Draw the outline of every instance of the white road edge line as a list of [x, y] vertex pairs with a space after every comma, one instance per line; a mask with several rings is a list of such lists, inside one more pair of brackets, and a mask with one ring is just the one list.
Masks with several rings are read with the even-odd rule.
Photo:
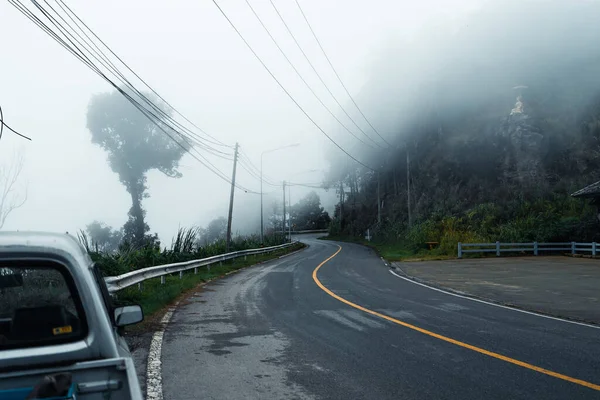
[[[147, 360], [146, 387], [146, 400], [163, 400], [162, 379], [162, 363], [161, 359], [162, 353], [162, 347], [165, 330], [169, 323], [171, 318], [179, 303], [176, 303], [166, 311], [160, 322], [161, 328], [153, 334], [149, 349]], [[279, 257], [282, 258], [299, 252], [305, 248]], [[240, 271], [238, 270], [225, 274], [227, 275], [234, 272]]]
[[161, 326], [160, 329], [153, 334], [149, 350], [147, 361], [146, 390], [146, 400], [163, 400], [161, 361], [163, 339], [166, 327], [167, 327], [174, 312], [178, 305], [178, 303], [169, 308], [160, 321]]
[[389, 272], [393, 275], [408, 282], [425, 287], [429, 289], [453, 296], [461, 298], [472, 301], [481, 303], [514, 311], [532, 315], [539, 317], [587, 327], [596, 329], [600, 329], [600, 326], [593, 325], [581, 322], [573, 321], [556, 317], [546, 315], [530, 311], [520, 309], [499, 304], [483, 300], [462, 295], [441, 289], [424, 284], [405, 277], [399, 275], [390, 269]]

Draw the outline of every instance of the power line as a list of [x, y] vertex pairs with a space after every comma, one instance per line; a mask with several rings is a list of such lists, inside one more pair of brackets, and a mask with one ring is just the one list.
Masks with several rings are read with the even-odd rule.
[[[77, 46], [73, 42], [69, 37], [73, 38], [75, 42], [88, 51], [95, 60], [110, 71], [112, 70], [112, 74], [139, 97], [148, 105], [164, 118], [171, 122], [176, 126], [194, 137], [194, 142], [208, 151], [216, 153], [227, 154], [200, 142], [206, 140], [178, 122], [133, 85], [115, 65], [110, 60], [106, 55], [75, 20], [73, 16], [82, 23], [91, 34], [95, 37], [129, 70], [147, 87], [160, 99], [174, 111], [178, 112], [138, 75], [111, 50], [70, 8], [63, 3], [64, 7], [59, 3], [57, 3], [78, 29], [75, 29], [45, 0], [44, 1], [47, 5], [80, 40], [79, 40], [60, 23], [55, 18], [51, 16], [36, 3], [34, 3], [38, 8], [67, 38], [78, 51], [85, 56], [88, 61], [93, 64]], [[84, 35], [87, 40], [82, 37], [78, 30]], [[69, 9], [69, 13], [64, 9]], [[198, 128], [204, 133], [207, 133]]]
[[[141, 77], [120, 57], [97, 35], [94, 32], [91, 28], [68, 7], [63, 0], [57, 0], [57, 2], [66, 14], [73, 20], [71, 15], [75, 17], [97, 40], [120, 62], [153, 93], [177, 114], [205, 135], [214, 140], [212, 141], [205, 139], [213, 144], [231, 148], [232, 146], [225, 144], [199, 127], [191, 121], [180, 112], [165, 99], [155, 90]], [[96, 48], [98, 48], [91, 39], [90, 42], [94, 44]], [[84, 34], [86, 33], [78, 26]], [[65, 7], [70, 12], [65, 11]], [[74, 21], [76, 25], [78, 24]]]
[[[245, 163], [240, 163], [243, 169], [247, 171], [252, 177], [256, 179], [260, 182], [261, 178], [257, 173], [252, 171]], [[270, 180], [263, 176], [262, 181], [267, 184], [271, 186], [278, 187], [282, 185], [280, 184], [274, 183]], [[241, 159], [237, 160], [241, 162]]]
[[365, 120], [372, 129], [388, 146], [392, 146], [377, 130], [371, 123], [365, 115], [352, 96], [333, 65], [316, 34], [313, 29], [304, 12], [298, 0], [295, 1], [305, 21], [323, 54], [338, 80], [345, 91], [351, 100], [354, 105]]
[[349, 153], [329, 136], [310, 116], [279, 81], [254, 50], [241, 33], [218, 4], [216, 0], [212, 0], [215, 5], [224, 17], [242, 40], [248, 48], [261, 64], [269, 74], [292, 101], [313, 124], [337, 147], [349, 157], [359, 164], [370, 170], [374, 170], [374, 169], [363, 163]]
[[349, 114], [346, 110], [338, 100], [312, 63], [300, 44], [291, 30], [283, 17], [274, 3], [273, 0], [269, 0], [271, 5], [277, 14], [289, 34], [311, 68], [325, 88], [329, 94], [344, 113], [362, 134], [374, 143], [377, 147], [382, 147], [363, 130]]
[[[44, 10], [40, 10], [60, 31], [72, 45], [74, 47], [69, 46], [65, 41], [54, 32], [36, 16], [32, 13], [34, 23], [43, 25], [43, 29], [50, 34], [53, 38], [90, 68], [102, 77], [118, 91], [145, 116], [173, 141], [191, 156], [220, 178], [230, 184], [231, 182], [222, 172], [203, 155], [189, 144], [189, 138], [177, 131], [153, 112], [144, 107], [141, 103], [119, 87], [98, 68], [79, 48], [69, 37], [64, 27]], [[185, 146], [177, 140], [169, 133], [164, 129], [163, 124], [167, 126], [172, 131], [180, 135], [183, 140], [190, 146]], [[246, 188], [236, 183], [235, 187], [248, 193], [259, 194], [259, 193]], [[190, 151], [192, 148], [196, 154], [194, 154]], [[75, 39], [80, 45], [82, 44]], [[93, 57], [99, 61], [97, 57]]]
[[290, 182], [286, 181], [286, 185], [293, 186], [298, 186], [310, 188], [319, 189], [325, 189], [323, 183], [298, 183]]
[[[259, 168], [255, 166], [247, 155], [240, 150], [240, 161], [245, 164], [246, 168], [245, 169], [253, 176], [259, 180], [261, 179], [261, 172]], [[268, 175], [262, 174], [262, 180], [268, 184], [272, 186], [279, 186], [281, 184], [273, 183], [274, 179], [270, 178]], [[252, 171], [248, 171], [247, 167], [248, 168]]]
[[1, 133], [3, 127], [5, 127], [12, 132], [21, 137], [27, 140], [31, 141], [32, 139], [29, 137], [20, 133], [12, 128], [7, 124], [5, 123], [3, 119], [0, 119], [0, 139], [2, 135]]
[[[50, 28], [33, 13], [20, 3], [16, 1], [11, 0], [11, 3], [28, 18], [82, 62], [104, 79], [110, 84], [155, 125], [173, 141], [185, 151], [207, 168], [221, 178], [230, 183], [226, 176], [205, 157], [195, 149], [197, 155], [190, 153], [190, 148], [193, 148], [190, 143], [190, 138], [179, 132], [158, 116], [153, 112], [145, 107], [137, 100], [118, 86], [89, 59], [86, 55], [74, 42], [74, 41], [89, 51], [91, 50], [79, 41], [63, 26], [52, 16], [37, 3], [34, 3], [38, 9], [60, 32], [71, 44], [66, 43], [65, 40]], [[104, 54], [100, 55], [99, 52], [91, 51], [100, 57], [104, 56], [103, 60], [99, 60], [93, 53], [92, 56], [106, 68], [106, 64], [102, 61], [106, 61], [113, 66], [113, 75], [120, 76], [124, 78], [120, 81], [125, 83], [131, 90], [158, 111], [162, 111], [163, 116], [166, 114], [151, 102], [136, 89], [110, 61]], [[163, 124], [176, 133], [189, 145], [187, 147], [183, 145], [164, 129]], [[236, 184], [236, 187], [249, 193], [259, 193]], [[228, 154], [215, 149], [209, 148], [224, 156]], [[206, 149], [204, 144], [192, 139], [192, 141], [200, 145]], [[65, 20], [59, 16], [69, 27], [73, 30]], [[81, 40], [86, 41], [75, 31]], [[49, 6], [54, 12], [56, 12], [53, 8]], [[200, 160], [199, 155], [204, 161]], [[220, 155], [210, 152], [214, 155]]]
[[[120, 88], [104, 73], [90, 59], [77, 45], [78, 44], [90, 52], [89, 45], [81, 36], [78, 32], [74, 29], [49, 5], [50, 9], [54, 11], [85, 44], [82, 43], [58, 21], [37, 3], [34, 3], [38, 9], [56, 28], [71, 44], [70, 46], [60, 35], [55, 32], [36, 16], [36, 15], [17, 0], [10, 0], [11, 4], [14, 6], [51, 37], [93, 71], [104, 79], [123, 95], [139, 109], [143, 106]], [[123, 83], [135, 94], [156, 110], [163, 115], [169, 116], [146, 97], [130, 83], [116, 67], [111, 71], [114, 76]], [[188, 142], [190, 140], [208, 151], [216, 153], [227, 154], [215, 149], [213, 149], [196, 139], [188, 138], [169, 125], [172, 130]], [[92, 57], [102, 64], [102, 66], [109, 69], [104, 61], [107, 57], [104, 53], [100, 54], [92, 49]], [[168, 124], [153, 113], [154, 117], [163, 123]], [[152, 122], [156, 124], [156, 122], [145, 114]], [[108, 63], [114, 67], [109, 59]], [[82, 33], [89, 38], [85, 32]], [[90, 40], [95, 47], [97, 46]], [[101, 60], [97, 57], [104, 58]]]
[[337, 117], [315, 92], [285, 53], [264, 23], [251, 4], [248, 0], [244, 0], [252, 12], [275, 45], [288, 63], [294, 71], [304, 84], [317, 100], [328, 112], [347, 132], [364, 145], [372, 147], [371, 145], [365, 142], [357, 136], [341, 121]]
[[1, 105], [0, 107], [0, 140], [2, 137], [3, 131], [5, 127], [12, 132], [21, 137], [30, 141], [32, 140], [31, 138], [20, 133], [15, 130], [5, 123], [4, 120], [3, 111]]

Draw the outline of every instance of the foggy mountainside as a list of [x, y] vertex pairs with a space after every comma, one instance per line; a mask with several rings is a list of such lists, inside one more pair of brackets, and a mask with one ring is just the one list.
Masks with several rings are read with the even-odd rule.
[[[393, 146], [362, 154], [358, 157], [380, 174], [381, 224], [377, 223], [377, 172], [352, 167], [341, 157], [333, 159], [329, 180], [338, 191], [343, 186], [342, 204], [336, 208], [331, 230], [332, 234], [362, 236], [369, 227], [377, 232], [376, 237], [387, 240], [408, 240], [415, 248], [427, 241], [439, 241], [443, 251], [454, 252], [457, 241], [471, 242], [480, 240], [529, 241], [596, 239], [597, 223], [594, 209], [583, 200], [570, 198], [571, 193], [600, 179], [600, 27], [597, 23], [600, 7], [597, 2], [491, 2], [461, 22], [455, 32], [436, 27], [435, 34], [423, 33], [410, 44], [389, 44], [379, 56], [359, 101], [363, 103]], [[407, 151], [410, 171], [410, 199], [407, 195]], [[411, 222], [408, 215], [408, 200], [410, 200]]]

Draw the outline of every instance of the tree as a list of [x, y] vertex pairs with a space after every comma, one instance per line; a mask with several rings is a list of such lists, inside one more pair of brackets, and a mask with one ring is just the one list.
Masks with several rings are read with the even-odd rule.
[[[146, 182], [146, 173], [152, 169], [157, 169], [169, 177], [178, 178], [182, 176], [178, 170], [179, 162], [183, 155], [190, 147], [188, 142], [182, 139], [170, 128], [161, 121], [155, 122], [151, 121], [118, 92], [111, 92], [93, 96], [88, 107], [87, 118], [87, 127], [92, 135], [92, 143], [97, 144], [108, 153], [108, 162], [114, 172], [118, 174], [120, 181], [131, 196], [132, 204], [128, 214], [129, 219], [124, 226], [124, 240], [138, 247], [154, 240], [155, 236], [146, 235], [150, 229], [145, 220], [145, 211], [142, 206], [142, 200], [148, 197]], [[170, 115], [170, 109], [149, 94], [144, 95], [166, 113]]]
[[212, 244], [220, 240], [225, 239], [227, 231], [227, 219], [224, 217], [218, 217], [220, 218], [213, 219], [208, 225], [206, 229], [200, 228], [198, 229], [199, 239], [200, 244]]
[[94, 221], [86, 226], [86, 232], [91, 242], [92, 249], [103, 252], [112, 252], [117, 250], [123, 238], [123, 231], [116, 230], [102, 222]]
[[23, 163], [23, 159], [21, 155], [16, 155], [13, 160], [7, 165], [0, 166], [0, 230], [4, 225], [7, 218], [15, 209], [17, 209], [23, 205], [27, 199], [27, 189], [24, 193], [20, 193], [17, 186], [17, 182], [22, 171]]
[[291, 222], [294, 230], [326, 229], [330, 223], [331, 219], [328, 214], [320, 204], [320, 199], [316, 192], [312, 191], [291, 207]]

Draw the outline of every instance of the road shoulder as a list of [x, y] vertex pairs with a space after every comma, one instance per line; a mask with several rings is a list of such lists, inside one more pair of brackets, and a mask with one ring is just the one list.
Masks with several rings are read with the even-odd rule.
[[581, 259], [556, 256], [554, 257], [516, 257], [418, 262], [396, 262], [390, 263], [396, 273], [415, 281], [462, 295], [516, 308], [570, 320], [600, 325], [600, 293], [597, 288], [600, 284], [600, 264], [599, 260]]

